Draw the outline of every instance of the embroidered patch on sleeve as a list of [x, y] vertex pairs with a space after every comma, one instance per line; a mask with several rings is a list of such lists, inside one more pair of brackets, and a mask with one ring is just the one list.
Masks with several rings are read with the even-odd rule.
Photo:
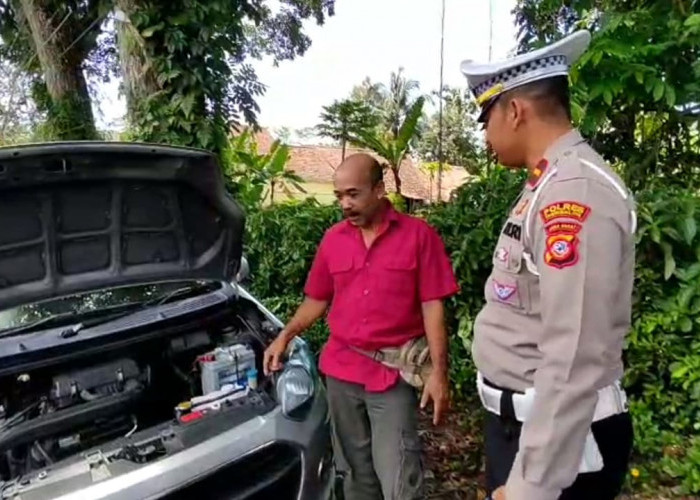
[[503, 247], [500, 247], [496, 250], [495, 257], [499, 262], [506, 263], [508, 259], [509, 253], [507, 249]]
[[558, 269], [561, 269], [575, 265], [579, 259], [578, 245], [579, 241], [578, 234], [581, 228], [579, 224], [565, 223], [563, 224], [555, 224], [547, 228], [546, 244], [544, 258], [545, 264]]
[[548, 205], [539, 211], [542, 219], [546, 225], [556, 219], [573, 219], [583, 223], [589, 215], [591, 211], [588, 206], [578, 202], [572, 201], [562, 201]]

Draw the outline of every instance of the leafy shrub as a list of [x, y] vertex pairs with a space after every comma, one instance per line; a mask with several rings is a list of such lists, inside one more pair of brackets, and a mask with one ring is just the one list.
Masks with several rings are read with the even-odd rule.
[[[340, 211], [334, 206], [321, 205], [312, 199], [308, 199], [302, 202], [289, 202], [251, 210], [247, 215], [245, 253], [252, 272], [252, 291], [259, 297], [264, 297], [269, 308], [283, 320], [290, 318], [303, 297], [303, 289], [309, 269], [319, 243], [325, 231], [341, 218]], [[317, 353], [328, 335], [327, 327], [324, 322], [318, 322], [305, 336]]]
[[[625, 380], [635, 427], [634, 461], [641, 474], [630, 483], [633, 489], [642, 490], [664, 485], [675, 486], [679, 493], [700, 493], [700, 291], [700, 239], [696, 233], [700, 219], [700, 200], [695, 192], [667, 186], [654, 186], [637, 195], [638, 207], [637, 259], [632, 328], [625, 346]], [[448, 302], [451, 380], [458, 395], [476, 410], [478, 403], [474, 388], [475, 369], [471, 359], [472, 322], [483, 303], [483, 286], [490, 271], [492, 254], [500, 229], [511, 206], [522, 186], [523, 174], [497, 169], [490, 174], [461, 188], [453, 201], [423, 209], [418, 215], [426, 218], [442, 235], [461, 287], [460, 293]], [[255, 210], [249, 214], [246, 251], [253, 273], [253, 291], [260, 296], [283, 318], [288, 318], [300, 301], [307, 272], [324, 231], [340, 218], [337, 207], [306, 201]], [[317, 351], [329, 333], [324, 322], [320, 322], [306, 335]]]

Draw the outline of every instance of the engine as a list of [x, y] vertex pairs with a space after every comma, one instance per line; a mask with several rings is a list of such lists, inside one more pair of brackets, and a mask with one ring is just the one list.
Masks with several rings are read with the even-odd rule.
[[55, 366], [0, 379], [0, 476], [5, 480], [47, 467], [56, 462], [114, 439], [128, 437], [136, 431], [174, 419], [184, 418], [191, 412], [202, 412], [246, 395], [248, 387], [257, 388], [262, 352], [266, 343], [261, 337], [265, 329], [260, 323], [251, 326], [251, 319], [241, 318], [241, 323], [214, 331], [205, 329], [168, 338], [135, 344], [106, 356], [91, 356], [88, 360]]
[[133, 412], [150, 383], [150, 370], [149, 366], [139, 367], [133, 359], [125, 358], [56, 375], [52, 378], [49, 390], [40, 390], [39, 395], [33, 391], [42, 381], [34, 381], [31, 374], [22, 374], [18, 377], [15, 392], [5, 403], [11, 408], [21, 408], [9, 417], [5, 406], [1, 407], [5, 417], [0, 422], [0, 448], [5, 454], [8, 476], [14, 476], [39, 468], [46, 467], [55, 461], [110, 437], [128, 433], [136, 424], [136, 418]]

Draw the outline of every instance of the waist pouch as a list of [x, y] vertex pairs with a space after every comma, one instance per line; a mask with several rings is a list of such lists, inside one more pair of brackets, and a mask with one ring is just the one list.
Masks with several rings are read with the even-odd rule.
[[350, 345], [350, 348], [388, 367], [399, 371], [400, 375], [406, 382], [414, 387], [419, 388], [423, 387], [432, 369], [429, 347], [425, 336], [421, 336], [410, 340], [399, 347], [384, 348], [376, 350], [366, 350]]

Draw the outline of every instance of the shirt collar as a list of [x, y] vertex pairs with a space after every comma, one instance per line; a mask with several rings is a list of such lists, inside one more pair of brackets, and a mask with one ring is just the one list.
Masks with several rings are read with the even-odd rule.
[[526, 184], [529, 189], [535, 189], [541, 181], [545, 173], [552, 163], [556, 164], [559, 156], [569, 149], [585, 141], [585, 140], [577, 129], [572, 129], [555, 140], [546, 150], [543, 157], [533, 171], [530, 176]]

